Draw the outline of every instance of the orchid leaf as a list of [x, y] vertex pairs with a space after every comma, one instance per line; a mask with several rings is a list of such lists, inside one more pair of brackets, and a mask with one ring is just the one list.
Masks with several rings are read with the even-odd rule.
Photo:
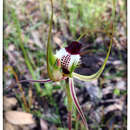
[[77, 98], [76, 95], [74, 87], [74, 83], [72, 78], [69, 78], [69, 84], [71, 96], [76, 107], [79, 113], [86, 128], [86, 130], [88, 130], [88, 127], [86, 119], [81, 108]]
[[110, 54], [111, 49], [112, 45], [112, 37], [111, 39], [108, 51], [105, 59], [104, 62], [101, 67], [98, 71], [97, 73], [96, 71], [96, 73], [89, 76], [81, 75], [73, 72], [72, 74], [73, 76], [74, 77], [80, 80], [87, 81], [91, 81], [97, 79], [102, 73], [105, 67]]

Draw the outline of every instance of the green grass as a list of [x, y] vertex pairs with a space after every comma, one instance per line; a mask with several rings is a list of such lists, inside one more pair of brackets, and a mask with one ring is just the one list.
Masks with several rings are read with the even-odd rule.
[[[37, 79], [35, 75], [35, 71], [34, 73], [32, 66], [30, 62], [30, 58], [29, 60], [26, 50], [24, 48], [24, 42], [21, 37], [22, 37], [22, 34], [20, 25], [19, 21], [15, 12], [16, 11], [12, 9], [11, 12], [12, 17], [14, 24], [14, 26], [16, 29], [18, 39], [20, 48], [21, 48], [23, 56], [24, 56], [25, 62], [28, 68], [30, 73], [31, 73], [33, 79], [36, 80]], [[39, 83], [35, 83], [37, 92], [39, 94], [41, 91]]]
[[73, 37], [75, 37], [75, 35], [78, 30], [83, 31], [88, 30], [92, 30], [97, 28], [101, 28], [102, 26], [102, 22], [103, 22], [101, 17], [105, 11], [107, 6], [108, 1], [98, 0], [99, 1], [95, 0], [88, 1], [86, 0], [77, 0], [73, 1], [69, 0], [70, 1], [66, 1], [66, 7], [68, 7], [69, 11], [69, 27], [71, 31]]

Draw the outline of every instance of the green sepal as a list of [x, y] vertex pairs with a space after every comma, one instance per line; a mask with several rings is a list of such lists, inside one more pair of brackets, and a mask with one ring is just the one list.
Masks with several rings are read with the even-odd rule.
[[51, 1], [51, 8], [52, 6], [51, 17], [49, 27], [48, 41], [47, 44], [47, 69], [49, 77], [52, 81], [58, 81], [60, 77], [61, 79], [62, 75], [61, 70], [58, 66], [57, 68], [57, 64], [55, 63], [57, 63], [57, 59], [53, 52], [51, 42], [50, 44], [51, 34], [52, 27], [53, 17], [53, 4], [52, 0]]
[[108, 51], [105, 59], [104, 62], [101, 67], [98, 71], [97, 73], [96, 71], [96, 73], [89, 76], [81, 75], [73, 72], [72, 74], [73, 76], [74, 77], [80, 80], [87, 81], [91, 81], [97, 79], [102, 73], [105, 67], [110, 54], [111, 49], [112, 45], [112, 37], [111, 39]]

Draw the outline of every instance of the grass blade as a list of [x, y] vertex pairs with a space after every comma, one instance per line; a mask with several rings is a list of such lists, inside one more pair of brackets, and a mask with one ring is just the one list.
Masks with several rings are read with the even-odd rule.
[[[22, 34], [20, 24], [14, 9], [12, 9], [11, 12], [12, 17], [14, 24], [15, 25], [18, 36], [20, 48], [21, 48], [23, 55], [25, 59], [25, 62], [31, 74], [33, 79], [36, 80], [36, 77], [31, 64], [28, 57], [26, 52], [24, 48], [24, 44], [21, 35], [22, 37]], [[41, 89], [40, 90], [40, 86], [37, 82], [36, 84], [35, 82], [36, 88], [37, 93], [40, 93]]]

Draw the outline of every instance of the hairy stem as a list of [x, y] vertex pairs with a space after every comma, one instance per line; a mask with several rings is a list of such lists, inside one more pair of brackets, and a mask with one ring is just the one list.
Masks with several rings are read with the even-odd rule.
[[72, 113], [70, 112], [68, 112], [68, 126], [69, 130], [71, 130], [72, 126], [72, 122], [71, 119]]

